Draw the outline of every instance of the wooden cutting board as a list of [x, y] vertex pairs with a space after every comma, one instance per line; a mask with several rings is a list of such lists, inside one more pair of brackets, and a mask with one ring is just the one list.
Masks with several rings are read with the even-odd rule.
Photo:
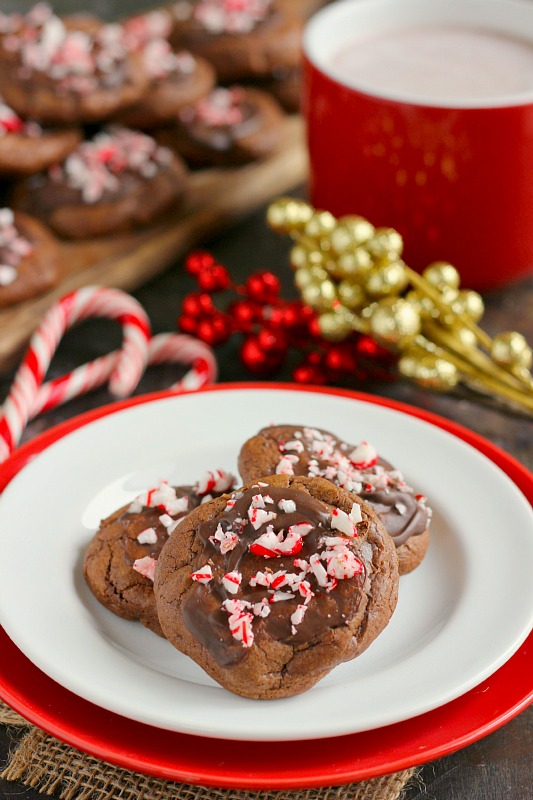
[[293, 115], [284, 122], [286, 129], [283, 146], [267, 160], [232, 169], [211, 169], [193, 172], [190, 191], [184, 205], [157, 224], [133, 233], [85, 241], [61, 243], [63, 273], [60, 283], [51, 291], [34, 299], [0, 311], [0, 371], [6, 371], [14, 366], [46, 310], [64, 294], [86, 285], [102, 285], [131, 290], [161, 272], [178, 258], [210, 236], [242, 218], [271, 199], [290, 190], [305, 181], [307, 174], [307, 159], [301, 118]]

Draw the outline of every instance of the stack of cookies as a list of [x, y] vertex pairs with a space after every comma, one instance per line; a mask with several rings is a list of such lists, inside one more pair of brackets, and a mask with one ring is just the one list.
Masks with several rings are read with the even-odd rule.
[[139, 620], [197, 663], [220, 685], [244, 698], [271, 699], [292, 696], [308, 690], [337, 665], [361, 654], [384, 631], [396, 607], [400, 577], [420, 566], [428, 546], [431, 511], [424, 496], [415, 493], [402, 476], [365, 441], [354, 446], [321, 429], [295, 425], [266, 427], [244, 443], [237, 458], [243, 485], [236, 489], [233, 476], [221, 470], [213, 470], [191, 487], [174, 487], [162, 482], [104, 520], [87, 548], [84, 566], [86, 580], [95, 597], [111, 611], [129, 620]]
[[[239, 165], [270, 156], [282, 142], [285, 109], [295, 110], [298, 103], [301, 30], [306, 15], [318, 5], [312, 0], [179, 0], [171, 5], [109, 25], [89, 14], [58, 17], [46, 3], [38, 3], [26, 15], [0, 13], [0, 173], [8, 228], [0, 224], [0, 306], [12, 304], [43, 292], [60, 279], [58, 255], [51, 256], [55, 236], [77, 240], [126, 231], [151, 223], [186, 196], [191, 167]], [[23, 250], [15, 259], [12, 248], [24, 240]], [[48, 266], [41, 276], [43, 258]]]

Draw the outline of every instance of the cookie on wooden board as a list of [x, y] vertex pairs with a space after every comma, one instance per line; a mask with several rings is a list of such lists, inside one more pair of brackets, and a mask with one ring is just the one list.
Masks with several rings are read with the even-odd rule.
[[158, 140], [175, 150], [190, 164], [196, 166], [210, 165], [229, 166], [244, 164], [269, 157], [283, 142], [285, 114], [277, 101], [266, 92], [250, 87], [233, 86], [228, 88], [218, 87], [196, 105], [183, 108], [173, 126], [162, 131], [157, 136]]
[[12, 109], [6, 104], [0, 95], [0, 176], [16, 176], [33, 174], [45, 169], [54, 163], [61, 161], [71, 152], [75, 149], [82, 139], [82, 132], [80, 128], [44, 128], [38, 123], [32, 120], [24, 120]]
[[176, 49], [186, 49], [210, 61], [214, 66], [221, 82], [239, 81], [245, 78], [271, 75], [275, 69], [292, 69], [300, 64], [303, 17], [300, 9], [294, 8], [291, 0], [243, 0], [237, 4], [231, 0], [177, 0], [169, 8], [173, 16], [173, 28], [169, 39]]
[[10, 208], [1, 208], [0, 213], [0, 308], [4, 308], [42, 294], [56, 285], [60, 277], [61, 269], [59, 248], [54, 236], [40, 221], [20, 212], [15, 212]]
[[12, 202], [15, 207], [37, 216], [63, 237], [79, 239], [132, 230], [152, 222], [184, 196], [188, 181], [188, 171], [182, 160], [168, 149], [157, 144], [153, 138], [142, 133], [119, 127], [113, 127], [99, 132], [90, 140], [82, 142], [62, 164], [54, 165], [45, 172], [34, 175], [16, 185], [12, 194]]
[[118, 24], [104, 24], [90, 16], [71, 17], [65, 20], [54, 14], [46, 4], [40, 2], [26, 14], [0, 14], [0, 91], [9, 105], [23, 117], [35, 119], [40, 122], [72, 125], [103, 120], [115, 112], [137, 101], [145, 92], [148, 80], [139, 55], [130, 51], [125, 40], [123, 27]]
[[124, 21], [123, 25], [128, 46], [131, 51], [139, 54], [142, 60], [143, 68], [149, 78], [149, 84], [141, 99], [113, 117], [114, 121], [129, 127], [148, 129], [159, 127], [173, 120], [184, 106], [196, 103], [213, 89], [216, 81], [215, 69], [208, 61], [185, 50], [174, 52], [167, 38], [172, 26], [170, 13], [161, 9], [132, 17]]

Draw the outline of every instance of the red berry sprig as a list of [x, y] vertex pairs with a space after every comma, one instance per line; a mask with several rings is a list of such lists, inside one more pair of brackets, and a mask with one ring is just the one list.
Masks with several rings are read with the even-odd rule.
[[[300, 350], [304, 356], [293, 372], [293, 381], [304, 384], [320, 384], [336, 383], [347, 378], [363, 380], [371, 373], [376, 378], [390, 378], [391, 355], [369, 338], [355, 333], [340, 344], [328, 342], [321, 338], [315, 311], [298, 300], [289, 300], [281, 297], [280, 279], [271, 271], [259, 271], [250, 275], [242, 285], [233, 283], [227, 270], [209, 252], [195, 251], [186, 258], [185, 265], [187, 272], [195, 278], [199, 289], [184, 296], [177, 326], [184, 332], [195, 336], [212, 346], [223, 344], [235, 333], [243, 337], [239, 356], [248, 371], [257, 376], [269, 376], [279, 370], [284, 363], [290, 348]], [[229, 290], [235, 294], [225, 311], [218, 309], [211, 295]]]

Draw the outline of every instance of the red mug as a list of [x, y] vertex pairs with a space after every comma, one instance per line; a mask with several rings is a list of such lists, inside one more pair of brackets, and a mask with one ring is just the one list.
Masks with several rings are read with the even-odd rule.
[[419, 272], [433, 261], [448, 261], [459, 269], [464, 287], [485, 291], [533, 273], [533, 90], [486, 99], [473, 97], [437, 101], [405, 92], [375, 90], [343, 72], [334, 57], [362, 36], [413, 26], [454, 26], [488, 30], [530, 41], [533, 50], [533, 1], [521, 0], [446, 0], [446, 4], [417, 0], [345, 0], [326, 7], [309, 20], [304, 35], [304, 108], [310, 164], [310, 199], [315, 207], [331, 211], [335, 215], [360, 214], [377, 226], [395, 227], [404, 239], [404, 261]]

